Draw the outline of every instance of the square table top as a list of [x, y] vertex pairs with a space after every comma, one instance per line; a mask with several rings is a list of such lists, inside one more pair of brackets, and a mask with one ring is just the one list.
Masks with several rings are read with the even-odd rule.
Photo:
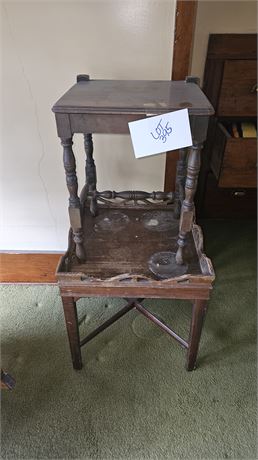
[[56, 103], [52, 109], [54, 113], [72, 114], [102, 113], [109, 114], [139, 114], [152, 115], [175, 111], [188, 107], [189, 115], [208, 116], [214, 114], [214, 109], [207, 98], [197, 84], [192, 82], [180, 81], [174, 81], [128, 80], [90, 80], [86, 81], [79, 81], [66, 92]]

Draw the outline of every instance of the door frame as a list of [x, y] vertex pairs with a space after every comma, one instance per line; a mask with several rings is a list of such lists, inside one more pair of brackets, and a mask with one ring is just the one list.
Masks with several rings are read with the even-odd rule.
[[[177, 0], [176, 5], [176, 12], [173, 50], [172, 71], [171, 80], [185, 80], [186, 76], [189, 75], [192, 59], [192, 54], [197, 8], [198, 0]], [[178, 151], [171, 152], [167, 152], [166, 155], [165, 178], [164, 183], [164, 191], [168, 192], [175, 189], [176, 169], [176, 165], [178, 158]]]

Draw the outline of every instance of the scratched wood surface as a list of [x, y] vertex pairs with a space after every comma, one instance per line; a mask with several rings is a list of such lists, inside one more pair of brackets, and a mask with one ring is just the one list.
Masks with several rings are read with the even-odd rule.
[[[86, 263], [78, 263], [75, 259], [68, 270], [73, 273], [81, 272], [88, 276], [96, 278], [107, 279], [122, 274], [138, 274], [155, 279], [149, 268], [148, 262], [153, 254], [158, 252], [169, 251], [176, 253], [177, 249], [178, 225], [178, 220], [174, 219], [171, 209], [166, 210], [152, 209], [128, 209], [100, 208], [98, 217], [91, 217], [88, 208], [85, 209], [84, 224], [84, 240], [86, 256]], [[186, 249], [185, 260], [188, 266], [188, 271], [192, 274], [202, 274], [192, 235], [189, 235], [189, 244]]]
[[197, 115], [209, 115], [213, 113], [213, 109], [208, 100], [196, 84], [183, 81], [174, 81], [110, 80], [91, 80], [87, 81], [80, 81], [71, 88], [57, 101], [52, 110], [56, 113], [66, 113], [70, 114], [83, 113], [153, 113], [165, 113], [169, 111], [173, 111], [188, 107], [190, 114]]

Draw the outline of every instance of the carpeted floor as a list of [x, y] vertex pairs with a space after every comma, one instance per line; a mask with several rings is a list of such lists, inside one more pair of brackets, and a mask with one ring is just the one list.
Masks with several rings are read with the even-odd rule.
[[[15, 391], [3, 391], [1, 404], [2, 420], [2, 458], [15, 459], [201, 459], [256, 459], [256, 304], [255, 300], [256, 278], [256, 231], [254, 222], [206, 221], [203, 226], [206, 238], [206, 252], [213, 260], [217, 276], [203, 333], [199, 356], [199, 366], [192, 374], [185, 371], [185, 352], [169, 337], [137, 313], [131, 312], [83, 348], [84, 368], [79, 373], [72, 370], [58, 289], [50, 286], [1, 286], [2, 364], [17, 380]], [[145, 301], [161, 317], [187, 338], [190, 310], [188, 302], [168, 301]], [[80, 301], [81, 328], [88, 331], [122, 305], [118, 300], [92, 299]]]

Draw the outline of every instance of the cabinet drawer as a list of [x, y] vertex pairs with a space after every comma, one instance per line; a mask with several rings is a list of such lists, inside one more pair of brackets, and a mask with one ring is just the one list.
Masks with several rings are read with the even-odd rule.
[[257, 176], [256, 167], [257, 163], [256, 150], [256, 138], [233, 138], [222, 124], [218, 123], [215, 130], [214, 143], [213, 143], [211, 159], [211, 168], [218, 181], [218, 186], [226, 188], [242, 187], [245, 188], [255, 188], [257, 184]]
[[255, 85], [257, 81], [257, 60], [227, 60], [225, 61], [221, 87], [219, 98], [217, 113], [218, 116], [256, 116], [257, 110], [256, 94]]
[[202, 217], [209, 218], [232, 218], [251, 219], [256, 218], [257, 202], [256, 189], [246, 188], [218, 188], [216, 179], [212, 173], [210, 173], [207, 178], [206, 185], [206, 191], [202, 211]]

